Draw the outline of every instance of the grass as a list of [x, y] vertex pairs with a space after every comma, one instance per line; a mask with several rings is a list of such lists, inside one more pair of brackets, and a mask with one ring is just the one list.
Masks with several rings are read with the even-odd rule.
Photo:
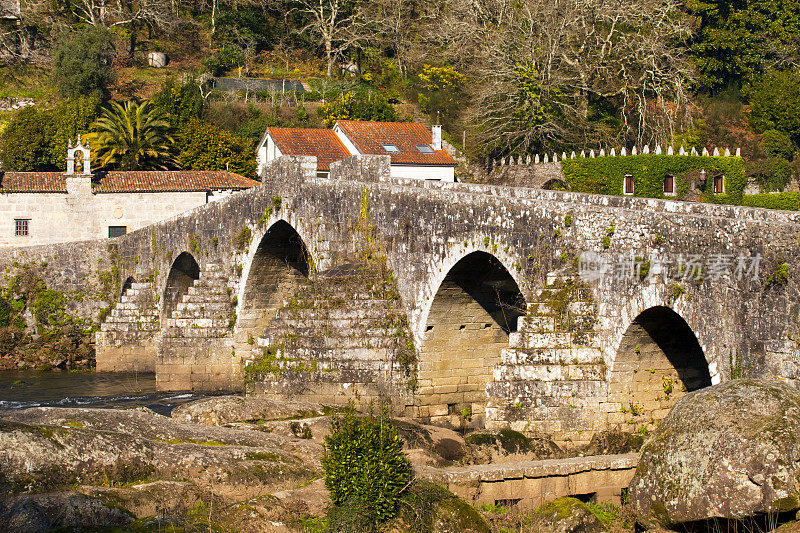
[[32, 98], [38, 103], [55, 100], [56, 96], [56, 89], [49, 82], [49, 72], [45, 69], [32, 65], [11, 67], [5, 66], [0, 67], [0, 97]]

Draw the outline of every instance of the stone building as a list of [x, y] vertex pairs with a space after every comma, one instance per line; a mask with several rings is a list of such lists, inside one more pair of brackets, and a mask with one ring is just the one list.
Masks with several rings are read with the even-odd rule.
[[330, 175], [330, 164], [354, 155], [390, 155], [390, 173], [392, 178], [404, 178], [453, 182], [456, 160], [443, 148], [441, 126], [436, 125], [429, 131], [423, 124], [407, 122], [381, 122], [340, 120], [331, 129], [267, 128], [257, 149], [259, 174], [263, 175], [267, 164], [280, 156], [317, 156], [317, 175], [323, 177]]
[[80, 140], [67, 151], [67, 172], [0, 172], [0, 247], [37, 245], [71, 241], [116, 237], [213, 201], [237, 191], [257, 186], [258, 182], [227, 171], [109, 171], [91, 172], [88, 144], [81, 144]]

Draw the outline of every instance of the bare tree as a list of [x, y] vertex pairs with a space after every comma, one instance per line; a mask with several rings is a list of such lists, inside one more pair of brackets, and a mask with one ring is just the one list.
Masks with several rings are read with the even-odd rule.
[[346, 50], [355, 44], [362, 38], [362, 33], [358, 30], [364, 26], [364, 21], [356, 7], [355, 0], [295, 0], [289, 13], [300, 13], [306, 17], [307, 23], [301, 28], [300, 32], [310, 34], [318, 38], [324, 49], [327, 66], [327, 77], [331, 76], [333, 72], [333, 66]]
[[[501, 150], [516, 149], [522, 151], [558, 144], [665, 141], [687, 119], [690, 108], [687, 91], [694, 74], [681, 43], [691, 33], [686, 18], [678, 15], [678, 0], [473, 0], [465, 3], [452, 1], [438, 29], [440, 38], [446, 42], [452, 58], [478, 82], [473, 87], [475, 102], [472, 117], [484, 140], [491, 141]], [[604, 120], [597, 120], [598, 109], [611, 109]]]
[[104, 26], [108, 28], [119, 26], [127, 26], [130, 36], [130, 56], [135, 52], [137, 28], [146, 27], [153, 29], [169, 29], [177, 23], [177, 5], [171, 0], [72, 0], [71, 6], [73, 14], [84, 23], [94, 26]]

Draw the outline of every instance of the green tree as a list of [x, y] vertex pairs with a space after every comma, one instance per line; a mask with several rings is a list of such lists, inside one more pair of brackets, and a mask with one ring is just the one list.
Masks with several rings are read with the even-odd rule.
[[763, 132], [760, 143], [760, 147], [764, 153], [772, 157], [779, 157], [787, 160], [791, 160], [795, 151], [795, 146], [788, 134], [772, 129]]
[[50, 141], [52, 137], [52, 127], [41, 119], [41, 114], [33, 107], [27, 107], [17, 112], [12, 119], [0, 138], [0, 159], [3, 165], [3, 170], [24, 171], [32, 171], [51, 170], [51, 156]]
[[67, 146], [70, 139], [75, 141], [79, 135], [86, 134], [99, 112], [100, 100], [96, 98], [84, 97], [61, 102], [49, 110], [37, 107], [29, 107], [16, 112], [12, 117], [0, 140], [0, 158], [6, 170], [29, 171], [49, 171], [64, 170]]
[[698, 19], [699, 28], [691, 45], [692, 54], [702, 75], [700, 81], [701, 87], [715, 91], [730, 85], [746, 86], [756, 80], [760, 74], [772, 67], [788, 64], [798, 59], [800, 52], [797, 36], [800, 31], [800, 0], [686, 0], [685, 5], [689, 13]]
[[191, 120], [199, 118], [205, 106], [205, 101], [202, 96], [198, 84], [191, 82], [177, 85], [174, 80], [170, 79], [164, 83], [160, 91], [153, 96], [152, 101], [155, 110], [163, 114], [173, 128], [180, 128]]
[[751, 108], [750, 122], [753, 127], [757, 132], [765, 132], [769, 130], [775, 130], [788, 134], [795, 144], [800, 144], [800, 102], [797, 97], [800, 92], [800, 74], [795, 71], [784, 71], [782, 72], [770, 72], [754, 85], [749, 93]]
[[386, 122], [397, 120], [396, 110], [385, 99], [379, 92], [367, 90], [345, 91], [335, 100], [323, 105], [318, 108], [318, 112], [324, 123], [330, 127], [339, 120], [365, 120]]
[[426, 64], [418, 75], [419, 83], [419, 94], [418, 99], [421, 109], [435, 119], [436, 115], [449, 126], [452, 118], [457, 116], [461, 106], [463, 97], [463, 91], [466, 81], [466, 77], [451, 66], [438, 67]]
[[174, 142], [169, 123], [161, 114], [154, 110], [150, 102], [139, 104], [129, 101], [123, 105], [111, 101], [109, 107], [104, 109], [101, 116], [95, 123], [89, 139], [96, 159], [102, 167], [123, 170], [144, 170], [168, 168], [173, 163], [172, 150]]
[[255, 152], [252, 143], [218, 127], [195, 120], [190, 120], [181, 133], [181, 146], [178, 161], [182, 168], [189, 170], [226, 170], [250, 177], [254, 177], [256, 169]]
[[69, 141], [75, 142], [79, 135], [83, 136], [89, 133], [92, 125], [97, 118], [101, 110], [101, 100], [97, 97], [80, 97], [58, 103], [53, 109], [43, 112], [43, 119], [51, 125], [52, 136], [49, 141], [51, 154], [50, 159], [50, 164], [53, 169], [61, 170], [66, 168], [66, 153]]
[[112, 32], [101, 26], [90, 26], [75, 32], [62, 34], [52, 53], [52, 78], [61, 95], [66, 97], [85, 96], [108, 97], [108, 86], [115, 80], [112, 64], [115, 53]]
[[[402, 443], [386, 405], [382, 405], [377, 416], [371, 408], [367, 416], [359, 417], [351, 405], [342, 416], [332, 416], [330, 434], [325, 437], [325, 454], [322, 459], [325, 483], [334, 506], [331, 515], [331, 519], [346, 519], [356, 514], [364, 518], [367, 523], [377, 524], [393, 517], [397, 511], [397, 503], [410, 478], [410, 465], [402, 450]], [[333, 530], [342, 530], [331, 523]], [[347, 508], [347, 513], [336, 512]]]

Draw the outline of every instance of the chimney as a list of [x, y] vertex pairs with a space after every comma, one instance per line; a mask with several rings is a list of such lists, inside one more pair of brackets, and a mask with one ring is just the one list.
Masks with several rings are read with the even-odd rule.
[[432, 125], [432, 148], [435, 150], [442, 150], [442, 129], [441, 125]]

